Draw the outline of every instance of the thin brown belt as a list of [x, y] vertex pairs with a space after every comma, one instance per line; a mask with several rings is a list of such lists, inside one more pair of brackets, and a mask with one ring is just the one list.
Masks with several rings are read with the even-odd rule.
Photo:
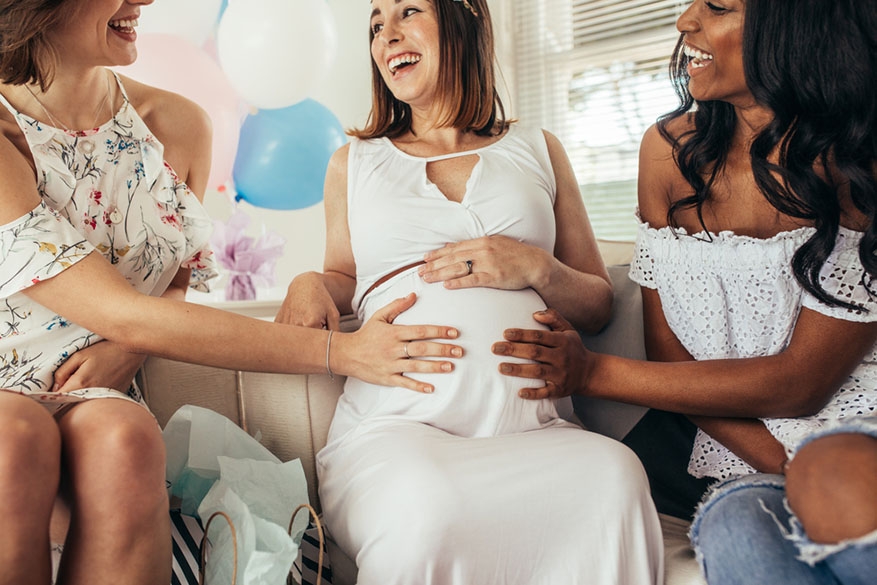
[[420, 260], [398, 268], [386, 274], [373, 283], [366, 291], [362, 297], [363, 299], [379, 286], [385, 283], [394, 277], [410, 269], [420, 265], [425, 264], [426, 261]]

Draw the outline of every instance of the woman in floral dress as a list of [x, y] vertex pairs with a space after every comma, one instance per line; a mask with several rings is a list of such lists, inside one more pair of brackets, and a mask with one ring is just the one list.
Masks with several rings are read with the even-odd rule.
[[[394, 302], [355, 334], [336, 334], [263, 322], [182, 302], [186, 287], [202, 288], [215, 271], [207, 244], [211, 222], [200, 205], [209, 172], [211, 131], [205, 112], [184, 98], [118, 76], [104, 67], [130, 64], [136, 56], [136, 27], [141, 7], [152, 0], [1, 0], [0, 5], [0, 219], [0, 515], [5, 523], [0, 539], [0, 584], [50, 583], [49, 527], [57, 495], [67, 502], [71, 515], [58, 583], [170, 583], [171, 545], [166, 496], [164, 449], [159, 429], [131, 381], [147, 353], [222, 367], [281, 372], [335, 372], [360, 376], [378, 383], [419, 385], [401, 372], [438, 372], [452, 367], [449, 361], [404, 360], [404, 343], [416, 339], [447, 339], [457, 334], [450, 327], [391, 327], [392, 320], [414, 302], [413, 297]], [[425, 355], [450, 357], [453, 347], [433, 341], [424, 344]]]

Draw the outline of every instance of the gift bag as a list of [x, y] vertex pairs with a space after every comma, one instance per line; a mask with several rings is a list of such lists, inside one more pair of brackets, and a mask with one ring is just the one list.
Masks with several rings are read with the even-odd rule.
[[191, 405], [185, 405], [176, 411], [168, 421], [162, 433], [167, 453], [167, 478], [169, 495], [178, 497], [181, 501], [181, 511], [187, 515], [196, 515], [198, 506], [220, 475], [219, 456], [270, 462], [281, 464], [280, 460], [256, 440], [227, 418], [211, 410]]
[[[228, 419], [210, 410], [188, 405], [178, 410], [168, 422], [163, 432], [167, 451], [167, 470], [170, 495], [180, 497], [182, 512], [199, 517], [204, 525], [205, 541], [201, 548], [202, 559], [209, 555], [202, 581], [209, 585], [285, 585], [297, 555], [301, 534], [307, 525], [307, 514], [293, 515], [303, 505], [308, 507], [307, 483], [300, 461], [281, 462], [263, 446]], [[224, 519], [210, 529], [210, 524], [218, 517]]]

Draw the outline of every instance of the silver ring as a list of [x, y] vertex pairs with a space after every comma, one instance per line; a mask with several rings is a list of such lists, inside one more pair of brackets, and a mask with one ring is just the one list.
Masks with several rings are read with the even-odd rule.
[[411, 357], [408, 351], [408, 342], [407, 342], [403, 345], [403, 349], [406, 359], [410, 359]]
[[472, 274], [473, 266], [473, 261], [471, 260], [466, 260], [465, 262], [467, 269], [467, 275], [471, 275]]

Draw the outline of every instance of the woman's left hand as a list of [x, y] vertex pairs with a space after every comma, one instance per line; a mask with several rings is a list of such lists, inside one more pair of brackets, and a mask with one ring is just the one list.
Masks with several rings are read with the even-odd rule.
[[67, 392], [91, 387], [111, 388], [124, 393], [128, 390], [138, 370], [145, 360], [146, 355], [131, 353], [114, 343], [104, 340], [75, 352], [55, 371], [53, 392]]
[[504, 236], [488, 236], [449, 244], [428, 254], [424, 258], [426, 263], [417, 270], [426, 283], [444, 282], [444, 286], [449, 289], [480, 287], [515, 290], [531, 287], [538, 289], [539, 285], [547, 279], [553, 257], [542, 249]]
[[540, 330], [508, 329], [504, 332], [505, 341], [494, 343], [491, 351], [498, 356], [509, 356], [531, 360], [536, 363], [512, 363], [504, 362], [500, 364], [499, 371], [505, 375], [541, 380], [545, 381], [545, 386], [538, 388], [524, 388], [519, 391], [519, 396], [526, 399], [558, 398], [577, 393], [584, 387], [589, 363], [589, 355], [582, 342], [578, 332], [555, 310], [550, 309], [534, 313], [534, 318], [539, 322], [550, 327], [550, 331]]

